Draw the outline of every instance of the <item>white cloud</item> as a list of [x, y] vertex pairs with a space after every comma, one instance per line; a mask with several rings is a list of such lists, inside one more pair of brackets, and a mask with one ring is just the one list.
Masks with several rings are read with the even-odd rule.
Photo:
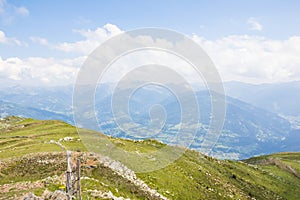
[[116, 25], [111, 24], [107, 24], [102, 27], [94, 30], [87, 29], [89, 30], [74, 30], [75, 33], [78, 33], [85, 38], [84, 40], [73, 42], [67, 43], [69, 42], [58, 43], [60, 44], [55, 45], [55, 48], [62, 51], [67, 52], [73, 52], [82, 54], [87, 55], [93, 51], [99, 45], [110, 37], [111, 37], [122, 32]]
[[[213, 40], [209, 40], [193, 34], [192, 38], [199, 43], [212, 59], [220, 73], [221, 77], [225, 81], [235, 80], [239, 81], [255, 83], [270, 82], [279, 82], [296, 80], [300, 80], [300, 36], [291, 37], [284, 40], [275, 40], [259, 36], [241, 35], [233, 35]], [[75, 31], [84, 37], [83, 40], [72, 42], [65, 42], [54, 45], [49, 43], [46, 38], [34, 37], [30, 38], [32, 42], [40, 44], [66, 52], [78, 53], [81, 56], [70, 59], [66, 59], [44, 58], [32, 57], [24, 59], [14, 58], [0, 59], [0, 77], [17, 81], [24, 81], [40, 83], [72, 83], [75, 79], [76, 74], [87, 55], [99, 45], [113, 35], [123, 32], [116, 25], [108, 24], [100, 28], [93, 30], [79, 30]], [[128, 58], [122, 61], [122, 65], [133, 65], [144, 62], [149, 62], [150, 57], [154, 63], [162, 62], [167, 63], [168, 57], [161, 53], [156, 54], [140, 54], [138, 58]], [[4, 32], [0, 31], [0, 43], [5, 44], [23, 44], [14, 38], [7, 37]], [[173, 66], [178, 65], [181, 63], [172, 58], [168, 63]], [[138, 39], [147, 40], [150, 46], [154, 41], [150, 38], [142, 37]], [[110, 74], [124, 73], [123, 69], [118, 68]], [[189, 76], [193, 76], [189, 70], [184, 68], [182, 72]], [[163, 45], [171, 45], [171, 44], [156, 40], [155, 42], [159, 42]]]
[[247, 22], [250, 26], [250, 29], [253, 30], [257, 31], [261, 31], [263, 30], [263, 26], [254, 18], [252, 17], [250, 18], [249, 18]]
[[29, 11], [26, 7], [22, 6], [19, 7], [14, 5], [11, 3], [5, 0], [0, 0], [0, 18], [2, 22], [6, 24], [10, 24], [14, 21], [16, 17], [24, 17], [29, 16], [30, 12]]
[[[37, 37], [30, 37], [29, 39], [34, 43], [47, 46], [51, 48], [55, 48], [65, 52], [75, 52], [80, 54], [80, 56], [69, 59], [60, 59], [50, 58], [32, 57], [21, 59], [17, 57], [12, 57], [4, 59], [0, 58], [0, 77], [1, 81], [11, 81], [20, 82], [23, 84], [69, 84], [74, 82], [79, 69], [86, 57], [81, 54], [88, 54], [104, 41], [110, 37], [121, 32], [121, 30], [116, 26], [111, 24], [107, 24], [101, 28], [98, 28], [94, 30], [76, 30], [75, 32], [83, 36], [84, 40], [71, 43], [64, 42], [57, 45], [54, 45], [48, 42], [47, 38]], [[3, 31], [0, 31], [0, 44], [22, 45], [24, 44], [15, 38], [7, 37]]]
[[243, 35], [235, 35], [226, 37], [216, 40], [208, 40], [195, 35], [192, 38], [199, 43], [207, 52], [214, 62], [219, 70], [224, 80], [235, 80], [254, 83], [259, 82], [278, 82], [296, 80], [300, 80], [300, 37], [298, 36], [291, 37], [285, 40], [274, 40], [263, 37]]
[[4, 32], [0, 30], [0, 44], [16, 45], [19, 46], [25, 45], [26, 47], [26, 44], [21, 42], [22, 41], [20, 41], [13, 37], [7, 37], [5, 33]]
[[49, 45], [48, 41], [47, 40], [47, 39], [40, 37], [30, 37], [30, 40], [34, 43], [36, 43], [42, 45]]
[[79, 67], [85, 59], [85, 57], [80, 57], [72, 59], [60, 59], [35, 57], [31, 57], [24, 59], [22, 59], [15, 57], [4, 59], [0, 58], [0, 79], [8, 81], [12, 81], [19, 82], [23, 84], [44, 84], [48, 85], [71, 84], [75, 80]]

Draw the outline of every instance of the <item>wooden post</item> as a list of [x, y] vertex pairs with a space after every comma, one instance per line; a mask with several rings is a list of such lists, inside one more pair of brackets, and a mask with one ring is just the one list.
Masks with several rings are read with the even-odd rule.
[[83, 200], [81, 198], [81, 189], [80, 178], [81, 174], [80, 176], [81, 169], [81, 166], [80, 159], [77, 159], [77, 197], [79, 200]]
[[71, 175], [72, 171], [71, 166], [71, 151], [67, 151], [67, 168], [66, 179], [67, 177], [66, 183], [66, 187], [67, 199], [70, 200], [71, 198]]

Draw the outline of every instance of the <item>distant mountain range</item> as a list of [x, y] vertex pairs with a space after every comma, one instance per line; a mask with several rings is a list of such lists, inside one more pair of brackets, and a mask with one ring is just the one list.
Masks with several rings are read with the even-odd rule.
[[15, 116], [31, 118], [35, 118], [47, 120], [48, 119], [53, 119], [62, 120], [69, 123], [72, 122], [72, 118], [69, 116], [53, 112], [33, 107], [28, 107], [20, 105], [13, 103], [2, 101], [0, 99], [0, 118], [6, 117], [9, 116]]
[[[19, 106], [26, 107], [30, 107], [57, 113], [64, 115], [71, 116], [72, 114], [72, 100], [73, 86], [42, 87], [23, 87], [19, 85], [6, 88], [0, 88], [0, 100], [7, 102], [18, 104]], [[22, 114], [26, 113], [19, 113]]]
[[[298, 117], [297, 112], [300, 107], [293, 103], [300, 99], [300, 92], [296, 93], [300, 87], [296, 87], [299, 82], [274, 85], [253, 85], [236, 82], [225, 83], [226, 97], [226, 117], [223, 130], [217, 143], [212, 150], [211, 155], [221, 158], [226, 158], [241, 159], [257, 155], [289, 150], [300, 151], [300, 146], [295, 144], [295, 140], [299, 137], [299, 131], [294, 129], [291, 125], [286, 116]], [[5, 88], [0, 90], [0, 116], [15, 115], [40, 119], [60, 119], [72, 124], [74, 124], [72, 113], [72, 96], [73, 88], [69, 86], [43, 88], [37, 87], [25, 88], [20, 86]], [[172, 144], [172, 136], [180, 123], [180, 108], [174, 96], [157, 88], [154, 87], [141, 89], [132, 96], [129, 103], [130, 113], [133, 121], [146, 127], [150, 120], [149, 113], [150, 108], [155, 104], [159, 104], [163, 106], [166, 112], [167, 116], [163, 129], [163, 133], [155, 136], [150, 136], [169, 144]], [[100, 126], [99, 130], [110, 136], [134, 139], [144, 139], [148, 136], [142, 135], [139, 128], [130, 130], [136, 134], [130, 135], [119, 129], [111, 112], [111, 85], [107, 84], [97, 88], [97, 93], [95, 94], [96, 104], [95, 106]], [[190, 147], [199, 150], [203, 141], [210, 122], [211, 109], [210, 94], [206, 91], [198, 91], [196, 94], [200, 110], [200, 119], [199, 130]], [[187, 108], [192, 111], [193, 108]], [[292, 99], [293, 92], [295, 94]], [[189, 101], [188, 96], [186, 100]]]
[[[289, 133], [291, 129], [290, 123], [285, 119], [273, 113], [251, 105], [236, 99], [226, 96], [226, 114], [224, 126], [218, 141], [212, 150], [212, 155], [221, 158], [229, 158], [238, 159], [250, 157], [250, 156], [275, 152], [282, 150], [283, 141], [289, 137]], [[154, 136], [155, 138], [168, 144], [172, 144], [172, 140], [180, 124], [180, 107], [178, 102], [175, 97], [165, 92], [155, 91], [159, 88], [154, 87], [150, 88], [145, 88], [141, 89], [132, 96], [129, 103], [129, 109], [132, 110], [131, 115], [133, 121], [146, 126], [150, 121], [149, 113], [151, 106], [158, 104], [164, 107], [167, 117], [163, 129], [163, 134]], [[98, 113], [98, 119], [101, 126], [100, 130], [109, 135], [116, 137], [135, 139], [146, 139], [140, 137], [141, 127], [130, 128], [130, 131], [137, 134], [129, 134], [121, 130], [115, 122], [117, 116], [113, 116], [110, 105], [111, 100], [111, 96], [105, 95], [96, 102], [96, 106]], [[198, 91], [196, 94], [199, 104], [200, 116], [200, 128], [198, 132], [195, 136], [194, 141], [190, 147], [194, 149], [200, 150], [209, 126], [211, 113], [211, 103], [210, 94], [206, 91]], [[189, 112], [193, 112], [193, 107], [188, 107]], [[190, 96], [186, 96], [186, 101], [189, 101]]]
[[288, 116], [293, 116], [300, 117], [300, 108], [299, 104], [300, 100], [300, 81], [295, 81], [293, 82], [282, 83], [268, 84], [250, 84], [239, 82], [228, 82], [224, 84], [225, 89], [227, 95], [241, 100], [261, 108], [281, 115]]

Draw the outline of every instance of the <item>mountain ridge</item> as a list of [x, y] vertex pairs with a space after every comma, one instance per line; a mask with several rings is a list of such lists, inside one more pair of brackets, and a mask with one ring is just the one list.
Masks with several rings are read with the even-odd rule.
[[[108, 159], [107, 165], [95, 158], [96, 154], [87, 152], [78, 135], [75, 127], [60, 121], [54, 120], [47, 121], [12, 117], [8, 117], [0, 120], [0, 181], [1, 199], [15, 199], [31, 192], [38, 196], [42, 195], [45, 190], [55, 191], [64, 183], [64, 174], [66, 167], [65, 149], [56, 144], [60, 143], [67, 149], [73, 151], [72, 155], [82, 160], [82, 191], [84, 199], [106, 199], [98, 197], [104, 193], [110, 193], [116, 197], [135, 199], [157, 199], [143, 191], [141, 186], [136, 186], [133, 182], [123, 178], [108, 165], [114, 162]], [[298, 188], [300, 187], [300, 179], [288, 172], [271, 163], [259, 163], [258, 160], [265, 160], [271, 157], [276, 158], [300, 173], [300, 153], [285, 153], [263, 156], [242, 161], [218, 160], [195, 151], [187, 149], [185, 153], [177, 160], [164, 168], [155, 171], [143, 173], [136, 173], [137, 178], [141, 180], [150, 188], [169, 199], [295, 199], [299, 199], [300, 195]], [[154, 140], [136, 141], [107, 137], [111, 142], [118, 147], [137, 154], [140, 152], [158, 150], [164, 146]], [[100, 159], [105, 160], [103, 154]], [[118, 168], [116, 164], [112, 165]]]
[[[242, 159], [252, 156], [289, 150], [300, 151], [299, 146], [293, 144], [298, 137], [293, 131], [299, 127], [288, 124], [291, 120], [272, 112], [237, 99], [226, 96], [227, 100], [227, 113], [224, 127], [219, 140], [214, 149], [212, 156], [221, 158]], [[60, 119], [72, 124], [74, 124], [72, 107], [72, 86], [42, 88], [37, 86], [33, 88], [19, 87], [13, 87], [9, 90], [4, 89], [0, 90], [0, 97], [8, 102], [7, 104], [13, 103], [16, 109], [2, 109], [2, 113], [6, 113], [9, 115], [19, 115], [25, 117], [30, 117], [40, 119]], [[168, 133], [173, 134], [180, 123], [180, 110], [177, 105], [172, 96], [166, 96], [167, 92], [162, 92], [157, 88], [146, 88], [139, 90], [131, 100], [129, 104], [132, 119], [138, 124], [145, 125], [149, 124], [149, 109], [156, 103], [161, 104], [168, 111], [167, 116], [167, 125], [162, 130], [162, 137], [157, 139], [166, 143], [171, 143]], [[95, 109], [100, 128], [96, 123], [94, 127], [86, 127], [84, 128], [96, 129], [114, 137], [120, 137], [132, 139], [146, 139], [140, 137], [142, 130], [133, 130], [136, 138], [127, 135], [118, 128], [111, 113], [111, 84], [99, 85], [96, 91], [95, 98], [96, 102]], [[190, 146], [195, 149], [199, 149], [209, 126], [211, 110], [210, 106], [209, 93], [206, 91], [198, 91], [196, 94], [199, 101], [201, 128], [195, 136], [197, 140]], [[52, 118], [49, 112], [49, 117], [45, 117], [46, 111], [53, 112]], [[28, 107], [33, 107], [38, 110], [33, 111]], [[189, 108], [191, 112], [194, 108]], [[293, 121], [297, 122], [297, 117]], [[94, 113], [89, 114], [94, 115]]]

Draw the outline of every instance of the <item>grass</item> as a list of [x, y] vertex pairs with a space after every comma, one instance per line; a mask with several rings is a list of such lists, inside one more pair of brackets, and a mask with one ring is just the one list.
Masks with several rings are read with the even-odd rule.
[[[65, 150], [50, 141], [58, 141], [69, 150], [80, 152], [87, 152], [98, 140], [98, 148], [103, 149], [108, 148], [110, 144], [129, 153], [127, 160], [123, 161], [129, 168], [138, 166], [142, 168], [152, 166], [147, 155], [159, 156], [154, 153], [158, 150], [164, 148], [171, 152], [182, 152], [181, 148], [168, 146], [155, 140], [136, 141], [113, 138], [91, 131], [86, 130], [90, 137], [79, 137], [76, 128], [63, 122], [54, 120], [44, 121], [12, 117], [0, 122], [0, 190], [8, 183], [14, 187], [29, 180], [31, 183], [42, 182], [44, 186], [30, 189], [12, 189], [7, 192], [0, 191], [0, 195], [0, 199], [12, 199], [30, 191], [40, 196], [46, 188], [52, 191], [58, 189], [64, 181], [63, 176], [66, 167]], [[257, 157], [242, 161], [218, 160], [201, 154], [192, 150], [187, 150], [183, 155], [167, 166], [155, 171], [140, 173], [136, 173], [137, 177], [144, 181], [149, 187], [156, 190], [161, 194], [171, 199], [251, 199], [300, 199], [300, 179], [293, 174], [269, 161], [273, 159], [277, 159], [286, 166], [290, 167], [300, 173], [300, 153], [282, 153]], [[91, 168], [85, 163], [92, 162], [94, 158], [87, 157], [88, 160], [83, 160], [82, 177], [88, 177], [82, 180], [83, 195], [84, 199], [93, 199], [91, 189], [106, 192], [110, 191], [116, 196], [121, 196], [133, 199], [156, 199], [140, 188], [115, 172], [115, 171], [98, 163], [96, 168]], [[72, 137], [74, 141], [59, 141], [66, 137]], [[90, 142], [90, 146], [82, 144], [81, 139]], [[168, 154], [162, 154], [160, 159], [167, 159]], [[112, 154], [116, 158], [122, 160], [121, 155]]]

